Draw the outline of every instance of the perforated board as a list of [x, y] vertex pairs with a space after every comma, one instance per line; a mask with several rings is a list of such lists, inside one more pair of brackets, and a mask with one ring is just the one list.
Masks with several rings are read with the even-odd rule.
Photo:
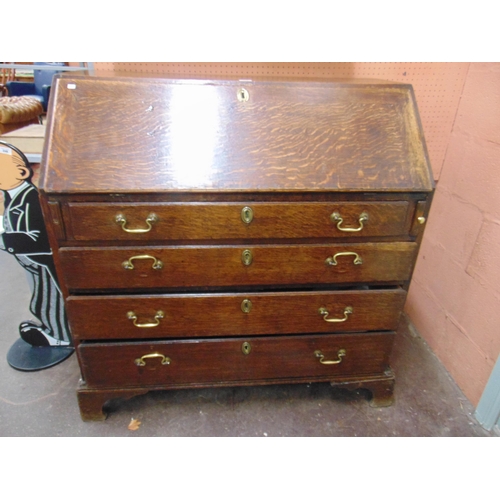
[[470, 63], [296, 63], [132, 63], [105, 63], [95, 63], [96, 70], [144, 73], [156, 73], [163, 75], [180, 73], [188, 75], [203, 75], [210, 76], [223, 75], [244, 77], [263, 76], [358, 78], [373, 78], [412, 84], [414, 88], [435, 180], [439, 178], [460, 98]]

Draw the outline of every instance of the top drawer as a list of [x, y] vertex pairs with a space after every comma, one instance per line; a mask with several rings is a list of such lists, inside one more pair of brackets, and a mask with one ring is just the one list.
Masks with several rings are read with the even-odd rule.
[[235, 203], [68, 203], [65, 218], [69, 238], [79, 241], [102, 241], [203, 240], [277, 238], [326, 238], [400, 236], [409, 233], [408, 218], [409, 203], [405, 201], [394, 202], [284, 203], [259, 202]]

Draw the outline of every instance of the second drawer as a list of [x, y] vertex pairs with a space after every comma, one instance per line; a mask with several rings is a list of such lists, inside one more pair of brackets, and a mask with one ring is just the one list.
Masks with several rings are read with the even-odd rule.
[[384, 243], [371, 243], [326, 245], [209, 246], [63, 248], [59, 250], [63, 273], [69, 290], [110, 289], [173, 289], [178, 288], [262, 285], [335, 283], [378, 282], [398, 282], [408, 280], [412, 270], [417, 244], [412, 242], [390, 242]]

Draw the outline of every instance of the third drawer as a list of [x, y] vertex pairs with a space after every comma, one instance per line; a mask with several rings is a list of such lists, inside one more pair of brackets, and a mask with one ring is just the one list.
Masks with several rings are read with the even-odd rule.
[[254, 335], [343, 332], [386, 330], [396, 330], [407, 292], [399, 288], [381, 290], [352, 290], [321, 292], [294, 292], [215, 294], [180, 294], [147, 296], [143, 295], [129, 296], [71, 296], [66, 303], [74, 338], [78, 340], [106, 339], [111, 340], [149, 338], [204, 337]]

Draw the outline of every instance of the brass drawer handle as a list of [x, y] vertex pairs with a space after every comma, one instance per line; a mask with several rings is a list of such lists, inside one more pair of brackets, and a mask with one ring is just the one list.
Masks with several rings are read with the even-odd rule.
[[324, 356], [320, 350], [315, 351], [314, 354], [319, 360], [321, 364], [330, 365], [339, 364], [342, 362], [342, 358], [346, 355], [346, 350], [344, 349], [340, 349], [337, 354], [338, 358], [337, 360], [326, 360], [325, 361]]
[[130, 257], [127, 261], [122, 262], [122, 267], [125, 269], [130, 270], [134, 269], [134, 266], [132, 262], [134, 260], [152, 259], [154, 261], [151, 268], [157, 270], [162, 269], [163, 265], [162, 261], [155, 258], [155, 257], [148, 255], [136, 255], [138, 256], [134, 256]]
[[118, 214], [115, 218], [115, 223], [120, 224], [123, 230], [128, 233], [132, 233], [136, 234], [141, 233], [146, 233], [152, 230], [152, 224], [157, 222], [158, 218], [156, 214], [152, 213], [148, 215], [145, 221], [148, 227], [145, 229], [130, 229], [125, 227], [127, 223], [127, 218], [122, 214]]
[[129, 311], [127, 314], [127, 318], [132, 321], [133, 321], [134, 326], [141, 328], [150, 328], [154, 327], [159, 326], [160, 322], [160, 320], [164, 318], [164, 312], [160, 310], [156, 314], [154, 318], [156, 322], [152, 323], [137, 323], [137, 316], [134, 311]]
[[337, 318], [328, 318], [329, 312], [326, 308], [322, 307], [319, 310], [319, 314], [323, 316], [323, 320], [327, 322], [335, 323], [339, 323], [347, 321], [349, 315], [353, 313], [353, 308], [349, 306], [344, 309], [344, 317], [339, 319]]
[[333, 212], [330, 217], [332, 222], [337, 222], [337, 227], [340, 231], [349, 232], [358, 232], [362, 230], [364, 226], [363, 223], [368, 221], [369, 217], [366, 212], [362, 212], [358, 219], [359, 223], [359, 227], [355, 228], [345, 227], [341, 227], [343, 220], [339, 212]]
[[159, 353], [154, 353], [150, 354], [144, 355], [140, 358], [135, 359], [134, 362], [137, 366], [143, 366], [147, 365], [145, 359], [156, 358], [162, 358], [161, 360], [161, 364], [164, 365], [168, 365], [171, 363], [171, 359]]
[[362, 259], [357, 253], [353, 252], [339, 252], [332, 256], [333, 257], [328, 257], [325, 261], [326, 265], [336, 266], [338, 263], [336, 259], [340, 256], [353, 256], [356, 258], [352, 261], [354, 265], [359, 265], [363, 264], [363, 260]]

